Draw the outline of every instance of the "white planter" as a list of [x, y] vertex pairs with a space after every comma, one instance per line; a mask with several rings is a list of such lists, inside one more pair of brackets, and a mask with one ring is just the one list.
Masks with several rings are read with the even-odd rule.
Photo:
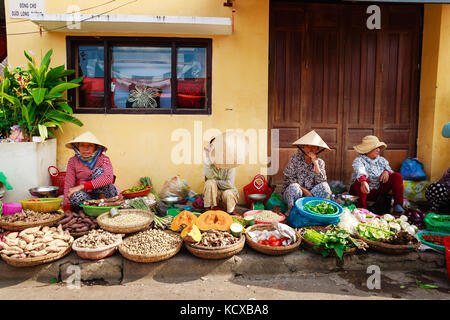
[[35, 198], [27, 191], [31, 188], [39, 186], [47, 186], [51, 185], [51, 180], [48, 171], [48, 166], [55, 166], [56, 162], [56, 148], [57, 146], [56, 139], [49, 139], [44, 142], [46, 143], [36, 142], [4, 143], [0, 143], [0, 169], [6, 176], [10, 185], [13, 187], [13, 190], [7, 190], [3, 198], [3, 202], [17, 202], [24, 199]]

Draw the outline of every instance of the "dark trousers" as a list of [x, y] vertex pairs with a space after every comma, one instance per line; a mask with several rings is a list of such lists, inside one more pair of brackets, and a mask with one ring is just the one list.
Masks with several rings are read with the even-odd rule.
[[367, 208], [366, 200], [372, 201], [376, 201], [379, 196], [387, 193], [392, 190], [394, 201], [394, 205], [397, 204], [403, 206], [403, 178], [401, 174], [397, 172], [393, 172], [395, 173], [390, 174], [387, 183], [380, 183], [379, 189], [372, 189], [369, 194], [361, 193], [361, 182], [357, 181], [357, 180], [351, 185], [349, 193], [352, 195], [355, 195], [359, 197], [358, 202], [358, 207], [363, 208]]

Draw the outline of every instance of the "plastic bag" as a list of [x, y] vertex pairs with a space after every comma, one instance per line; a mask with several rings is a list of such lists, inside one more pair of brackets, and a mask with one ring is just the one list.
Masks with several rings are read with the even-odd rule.
[[429, 181], [413, 181], [405, 180], [403, 181], [404, 189], [404, 198], [405, 198], [411, 201], [418, 202], [423, 202], [427, 201], [425, 194], [426, 193], [426, 189], [429, 187], [430, 183]]
[[400, 172], [404, 179], [404, 180], [408, 180], [419, 181], [426, 180], [426, 175], [424, 171], [423, 170], [423, 164], [416, 158], [414, 158], [408, 157], [403, 163], [400, 169]]
[[189, 193], [191, 189], [187, 182], [184, 180], [178, 175], [176, 175], [167, 180], [166, 181], [163, 186], [160, 193], [160, 198], [173, 197], [178, 197], [182, 199], [186, 199], [185, 198]]
[[278, 206], [280, 207], [280, 211], [281, 213], [285, 213], [287, 211], [288, 207], [286, 203], [283, 200], [281, 195], [277, 193], [273, 192], [272, 194], [266, 203], [266, 209], [274, 211], [273, 210], [274, 206]]

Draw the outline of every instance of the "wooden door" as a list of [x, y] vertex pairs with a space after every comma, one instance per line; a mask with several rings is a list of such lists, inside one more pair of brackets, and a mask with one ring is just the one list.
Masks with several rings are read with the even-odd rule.
[[366, 135], [374, 134], [389, 145], [385, 154], [394, 169], [398, 169], [406, 156], [415, 154], [416, 129], [417, 123], [421, 17], [423, 8], [419, 5], [381, 5], [382, 30], [369, 30], [366, 26], [366, 5], [318, 4], [296, 4], [272, 3], [270, 19], [269, 88], [269, 129], [279, 129], [279, 156], [280, 168], [273, 181], [279, 185], [283, 178], [283, 170], [292, 154], [298, 151], [291, 143], [314, 128], [332, 150], [320, 155], [325, 161], [329, 181], [337, 179], [348, 183], [351, 173], [351, 163], [356, 155], [352, 148]]

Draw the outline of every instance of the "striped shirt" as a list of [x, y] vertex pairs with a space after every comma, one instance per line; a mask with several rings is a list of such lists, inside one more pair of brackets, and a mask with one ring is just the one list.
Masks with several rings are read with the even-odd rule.
[[101, 154], [98, 158], [94, 168], [101, 167], [104, 171], [103, 175], [93, 180], [91, 179], [92, 171], [94, 171], [90, 169], [85, 165], [75, 156], [69, 159], [66, 172], [64, 187], [64, 205], [69, 204], [70, 202], [67, 196], [70, 188], [83, 184], [84, 185], [84, 189], [88, 191], [94, 189], [100, 188], [108, 185], [113, 183], [114, 179], [113, 168], [110, 160], [108, 156]]

